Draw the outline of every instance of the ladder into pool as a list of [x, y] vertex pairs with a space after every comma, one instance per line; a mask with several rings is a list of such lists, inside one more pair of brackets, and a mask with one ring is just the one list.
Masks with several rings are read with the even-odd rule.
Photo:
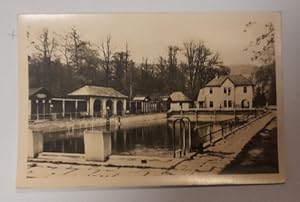
[[[186, 155], [186, 150], [189, 152], [191, 152], [191, 122], [189, 118], [187, 117], [180, 117], [182, 118], [178, 118], [173, 121], [173, 158], [176, 158], [176, 153], [180, 152], [179, 153], [179, 157], [181, 158], [181, 157]], [[180, 147], [179, 150], [176, 150], [176, 124], [178, 121], [180, 125], [179, 132], [179, 143]], [[188, 148], [186, 148], [186, 124], [185, 120], [187, 121], [188, 133]]]

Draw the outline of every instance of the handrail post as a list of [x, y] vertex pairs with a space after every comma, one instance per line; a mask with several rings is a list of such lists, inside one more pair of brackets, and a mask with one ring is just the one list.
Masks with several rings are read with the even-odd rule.
[[173, 123], [173, 158], [177, 157], [176, 156], [176, 150], [175, 143], [176, 145], [175, 140], [175, 135], [176, 137], [175, 132], [175, 125], [177, 120], [176, 119]]
[[188, 124], [189, 136], [188, 148], [190, 153], [191, 147], [191, 126], [190, 119], [187, 117], [183, 117], [181, 118], [175, 119], [173, 122], [173, 158], [177, 157], [176, 156], [176, 122], [178, 121], [180, 122], [179, 139], [180, 149], [179, 153], [181, 158], [183, 152], [183, 155], [186, 155], [186, 125], [184, 121], [184, 119], [187, 119], [189, 126]]
[[173, 158], [177, 157], [176, 156], [176, 152], [175, 143], [175, 130], [173, 130]]
[[210, 124], [209, 132], [210, 142], [211, 147], [213, 145], [212, 140], [212, 124]]
[[180, 120], [180, 135], [181, 139], [180, 152], [180, 159], [182, 156], [182, 152], [185, 156], [185, 123], [182, 117]]
[[188, 151], [191, 152], [191, 124], [189, 120], [189, 146]]
[[198, 126], [198, 110], [196, 110], [196, 126]]
[[179, 150], [180, 154], [180, 158], [181, 158], [182, 152], [183, 143], [182, 140], [183, 142], [182, 137], [182, 121], [180, 118], [180, 122], [179, 120], [180, 124], [179, 135], [179, 145], [180, 143], [179, 147], [180, 145], [179, 149], [180, 147], [180, 152]]
[[222, 138], [224, 141], [224, 132], [223, 121], [221, 124], [221, 128]]
[[[191, 152], [191, 122], [189, 118], [187, 117], [182, 117], [181, 119], [184, 123], [184, 119], [186, 119], [188, 123], [188, 152]], [[184, 124], [184, 129], [185, 127], [185, 122]]]
[[182, 148], [183, 154], [185, 157], [186, 152], [185, 154], [186, 146], [186, 141], [185, 130], [185, 126], [182, 131]]

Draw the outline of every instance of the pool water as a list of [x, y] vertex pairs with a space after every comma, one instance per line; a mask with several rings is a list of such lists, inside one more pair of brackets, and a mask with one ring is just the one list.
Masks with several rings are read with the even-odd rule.
[[[112, 150], [112, 154], [119, 155], [155, 156], [173, 156], [173, 134], [172, 123], [166, 120], [162, 120], [154, 123], [148, 122], [138, 126], [137, 125], [130, 127], [121, 127], [112, 129], [111, 134]], [[85, 129], [79, 129], [75, 130], [68, 130], [59, 132], [45, 133], [43, 140], [44, 152], [78, 153], [83, 154], [84, 152], [84, 148], [83, 133]], [[208, 141], [208, 137], [204, 140], [200, 138], [200, 135], [207, 134], [209, 127], [205, 127], [197, 131], [191, 130], [192, 142], [192, 150], [200, 150], [203, 141]], [[179, 148], [180, 140], [179, 125], [176, 125], [175, 130], [175, 142], [176, 148]], [[102, 127], [94, 128], [94, 130], [106, 130]], [[188, 139], [188, 129], [186, 129], [186, 143]], [[221, 126], [214, 126], [214, 130], [218, 129]], [[193, 129], [196, 123], [191, 123]]]

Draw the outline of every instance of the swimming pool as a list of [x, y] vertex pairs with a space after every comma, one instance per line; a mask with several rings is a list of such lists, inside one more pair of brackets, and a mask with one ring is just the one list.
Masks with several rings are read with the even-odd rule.
[[[172, 121], [168, 121], [167, 119], [160, 119], [160, 120], [138, 123], [129, 126], [127, 125], [115, 127], [111, 128], [110, 134], [111, 136], [112, 150], [112, 154], [117, 155], [153, 156], [173, 156], [173, 143], [174, 145], [173, 134]], [[83, 129], [68, 130], [57, 132], [43, 133], [43, 151], [47, 152], [75, 153], [84, 154], [84, 141], [83, 134], [86, 129], [82, 128]], [[208, 127], [203, 127], [198, 131], [191, 130], [192, 148], [194, 150], [201, 150], [201, 146], [204, 141], [208, 141], [209, 136], [203, 139], [199, 138], [209, 132], [210, 128]], [[178, 149], [180, 143], [180, 138], [179, 125], [176, 125], [175, 130], [175, 144]], [[199, 125], [208, 124], [204, 122], [196, 123], [192, 121], [191, 125], [193, 129], [196, 124]], [[105, 127], [99, 127], [97, 128], [88, 128], [88, 130], [105, 130]], [[222, 126], [215, 124], [213, 126], [213, 130], [217, 130]], [[186, 135], [188, 132], [188, 128], [186, 128]], [[187, 134], [186, 138], [188, 138]]]

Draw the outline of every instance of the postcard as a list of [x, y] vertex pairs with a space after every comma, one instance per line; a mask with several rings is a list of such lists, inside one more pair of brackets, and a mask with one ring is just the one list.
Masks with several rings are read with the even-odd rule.
[[32, 14], [20, 15], [18, 19], [19, 83], [19, 135], [17, 181], [17, 187], [23, 188], [102, 187], [196, 186], [201, 185], [284, 183], [285, 177], [283, 139], [283, 121], [281, 47], [281, 25], [279, 12], [200, 12], [198, 13], [117, 13], [83, 14]]

